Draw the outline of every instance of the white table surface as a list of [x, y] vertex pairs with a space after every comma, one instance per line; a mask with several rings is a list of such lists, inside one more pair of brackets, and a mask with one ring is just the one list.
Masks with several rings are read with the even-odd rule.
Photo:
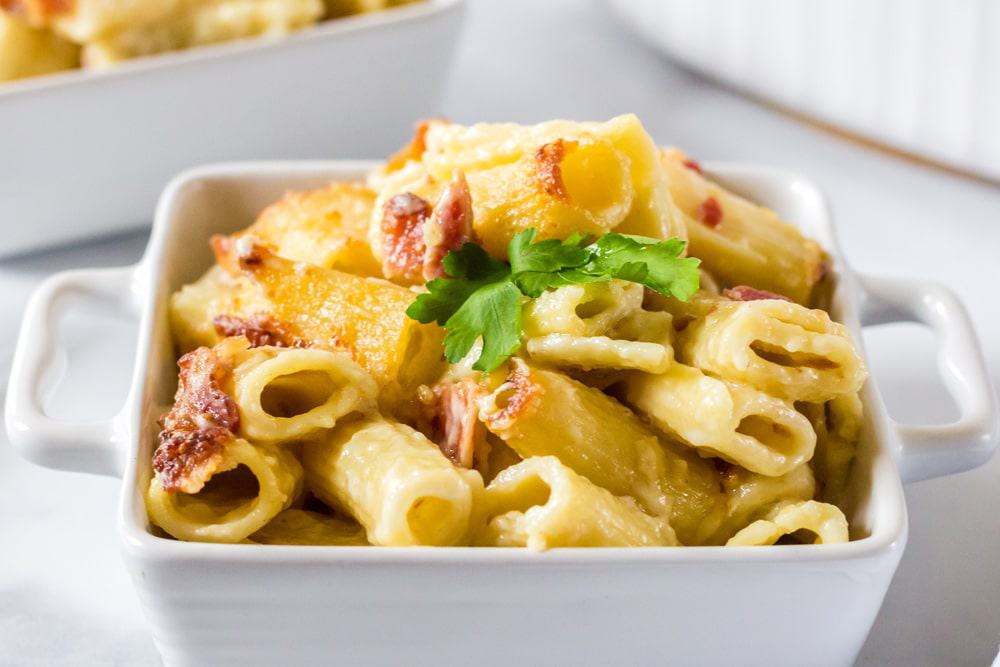
[[[457, 121], [494, 120], [538, 121], [554, 117], [598, 119], [633, 110], [658, 141], [682, 146], [699, 158], [767, 162], [809, 175], [825, 187], [832, 201], [845, 251], [859, 271], [931, 278], [954, 288], [965, 301], [978, 328], [995, 383], [1000, 379], [1000, 189], [909, 163], [853, 144], [784, 117], [672, 65], [637, 43], [598, 3], [566, 1], [478, 1], [471, 4], [465, 33], [442, 111]], [[22, 461], [4, 443], [0, 448], [0, 664], [158, 664], [158, 658], [116, 549], [114, 526], [118, 487], [116, 480], [41, 470]], [[859, 660], [862, 665], [988, 665], [997, 654], [1000, 632], [1000, 457], [978, 470], [906, 487], [911, 526], [909, 544], [883, 609]], [[950, 418], [956, 412], [934, 370], [932, 335], [916, 326], [895, 325], [866, 333], [874, 374], [896, 419], [930, 423]], [[52, 403], [58, 415], [79, 417], [113, 412], [127, 383], [131, 329], [119, 316], [104, 312], [70, 319], [88, 334], [72, 342], [69, 367], [74, 369]], [[140, 256], [146, 232], [0, 263], [0, 377], [5, 377], [21, 310], [32, 287], [47, 273], [64, 268], [130, 263]]]

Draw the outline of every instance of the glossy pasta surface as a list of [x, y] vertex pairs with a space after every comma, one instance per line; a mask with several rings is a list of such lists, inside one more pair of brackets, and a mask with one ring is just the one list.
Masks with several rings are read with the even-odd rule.
[[[421, 123], [412, 142], [361, 181], [286, 194], [246, 229], [211, 239], [216, 261], [201, 278], [172, 294], [169, 315], [180, 368], [174, 406], [163, 416], [145, 501], [153, 529], [178, 540], [296, 546], [452, 546], [526, 548], [821, 545], [849, 541], [847, 514], [855, 454], [865, 423], [858, 394], [868, 374], [848, 330], [815, 304], [830, 282], [822, 249], [773, 212], [726, 189], [677, 149], [659, 149], [633, 115], [592, 123], [554, 121], [538, 125]], [[593, 260], [536, 287], [521, 287], [513, 264], [524, 261], [525, 233], [546, 251], [608, 239], [622, 245], [674, 243], [678, 262], [700, 260], [698, 290], [678, 295], [648, 278], [654, 266], [645, 249], [613, 275], [599, 276]], [[418, 319], [413, 307], [420, 296], [443, 291], [465, 303], [453, 315]], [[449, 352], [474, 308], [489, 325], [457, 355]], [[498, 362], [481, 371], [492, 326], [514, 337]], [[507, 311], [491, 303], [490, 280], [501, 280]], [[480, 256], [480, 274], [466, 262]]]

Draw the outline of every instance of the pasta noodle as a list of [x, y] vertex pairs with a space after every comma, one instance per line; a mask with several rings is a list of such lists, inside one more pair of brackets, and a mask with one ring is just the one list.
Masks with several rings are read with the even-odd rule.
[[675, 364], [660, 375], [635, 374], [626, 381], [626, 399], [661, 430], [708, 455], [718, 456], [754, 472], [772, 476], [781, 475], [812, 458], [816, 437], [808, 421], [787, 402], [743, 384], [722, 381], [706, 375], [695, 368], [681, 364]]
[[839, 395], [857, 392], [868, 374], [844, 326], [831, 320], [825, 311], [808, 309], [786, 301], [767, 299], [751, 301], [726, 301], [718, 303], [712, 311], [686, 328], [682, 337], [681, 356], [683, 360], [708, 372], [730, 380], [744, 382], [774, 395], [793, 401], [824, 401]]
[[698, 166], [678, 149], [661, 150], [661, 162], [668, 178], [669, 191], [687, 231], [691, 254], [702, 259], [705, 268], [724, 282], [733, 285], [750, 285], [784, 295], [801, 304], [808, 304], [815, 284], [824, 276], [823, 252], [815, 242], [805, 238], [796, 228], [780, 220], [774, 212], [736, 195], [705, 177]]
[[840, 509], [833, 505], [810, 500], [780, 507], [770, 513], [767, 518], [756, 521], [740, 531], [726, 542], [726, 546], [757, 546], [774, 544], [783, 537], [802, 532], [810, 534], [814, 544], [830, 544], [843, 543], [849, 540], [847, 521]]
[[181, 356], [174, 406], [163, 417], [146, 499], [150, 521], [177, 539], [270, 545], [511, 547], [524, 548], [731, 546], [844, 542], [850, 538], [843, 507], [855, 508], [852, 464], [862, 428], [861, 388], [868, 373], [847, 329], [815, 305], [834, 289], [821, 248], [772, 212], [713, 183], [679, 150], [659, 151], [634, 115], [599, 123], [485, 124], [462, 126], [441, 120], [422, 121], [410, 143], [360, 183], [339, 183], [283, 196], [244, 230], [211, 239], [216, 265], [171, 296], [169, 321]]
[[644, 513], [633, 500], [616, 496], [569, 469], [552, 456], [530, 458], [505, 470], [490, 484], [485, 493], [486, 526], [475, 540], [477, 544], [487, 546], [526, 546], [534, 551], [557, 547], [662, 546], [677, 545], [676, 537], [665, 519], [652, 517]]
[[234, 273], [238, 272], [238, 258], [233, 250], [241, 237], [252, 237], [286, 259], [305, 262], [364, 276], [381, 277], [381, 269], [372, 254], [367, 238], [369, 221], [374, 207], [375, 193], [360, 183], [332, 183], [324, 187], [310, 191], [288, 193], [279, 201], [266, 208], [249, 228], [232, 236], [227, 244], [216, 244], [217, 251], [221, 251], [220, 261]]
[[242, 439], [234, 439], [224, 447], [222, 457], [200, 484], [185, 491], [168, 492], [158, 475], [151, 480], [146, 496], [146, 507], [152, 521], [172, 536], [190, 541], [238, 543], [263, 527], [280, 512], [288, 508], [301, 489], [302, 469], [293, 454], [264, 444], [255, 446]]
[[480, 415], [488, 429], [524, 458], [551, 455], [572, 470], [616, 495], [634, 497], [649, 513], [670, 516], [672, 524], [682, 542], [692, 538], [702, 520], [716, 510], [721, 498], [714, 476], [708, 465], [696, 457], [686, 457], [673, 448], [667, 448], [632, 412], [599, 390], [586, 386], [559, 373], [532, 367], [515, 360], [505, 380], [479, 401]]
[[373, 379], [344, 352], [315, 349], [288, 349], [265, 347], [248, 351], [234, 370], [234, 396], [240, 412], [242, 435], [255, 441], [294, 441], [334, 427], [339, 419], [353, 412], [371, 412], [375, 410], [378, 388]]
[[255, 246], [240, 260], [244, 271], [265, 293], [278, 320], [289, 323], [300, 339], [312, 344], [347, 349], [355, 361], [376, 380], [382, 391], [380, 398], [390, 409], [401, 409], [399, 404], [410, 401], [417, 386], [431, 382], [441, 370], [440, 343], [443, 334], [437, 326], [419, 324], [404, 315], [413, 298], [413, 292], [381, 280], [361, 277], [312, 265], [296, 264]]
[[338, 427], [329, 438], [305, 444], [303, 457], [308, 487], [320, 500], [349, 512], [365, 529], [372, 544], [387, 546], [433, 545], [438, 546], [468, 544], [483, 486], [480, 473], [455, 467], [432, 442], [412, 428], [380, 419], [366, 419]]

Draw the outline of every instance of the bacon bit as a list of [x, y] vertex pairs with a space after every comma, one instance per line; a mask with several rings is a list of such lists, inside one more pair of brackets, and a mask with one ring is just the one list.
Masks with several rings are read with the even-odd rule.
[[388, 158], [385, 168], [390, 173], [401, 169], [409, 161], [420, 161], [426, 150], [426, 135], [431, 126], [436, 122], [448, 123], [447, 119], [441, 118], [432, 118], [419, 121], [414, 127], [414, 135], [408, 144]]
[[441, 384], [435, 387], [436, 409], [431, 421], [435, 439], [443, 453], [459, 466], [471, 469], [475, 462], [475, 453], [483, 451], [486, 440], [486, 432], [484, 424], [480, 422], [476, 400], [485, 393], [473, 378], [466, 378], [458, 382]]
[[431, 215], [431, 206], [427, 201], [414, 194], [406, 192], [393, 196], [384, 204], [381, 225], [381, 233], [383, 249], [383, 271], [388, 278], [400, 277], [417, 282], [421, 277], [425, 254], [424, 231], [424, 224]]
[[424, 239], [426, 248], [423, 267], [424, 279], [429, 280], [444, 276], [443, 259], [452, 250], [456, 250], [472, 238], [472, 225], [473, 215], [471, 195], [464, 174], [459, 171], [454, 179], [445, 189], [434, 208], [429, 225], [425, 228]]
[[698, 162], [689, 158], [687, 158], [682, 161], [683, 166], [699, 174], [703, 174], [702, 168]]
[[46, 20], [50, 17], [59, 15], [73, 13], [75, 0], [0, 0], [0, 9], [26, 19], [34, 24]]
[[174, 406], [161, 420], [160, 443], [153, 457], [153, 466], [166, 492], [197, 493], [221, 461], [225, 446], [233, 437], [239, 426], [239, 413], [236, 403], [222, 388], [233, 368], [208, 347], [201, 347], [181, 357], [177, 364], [180, 368], [178, 389], [176, 393]]
[[698, 209], [697, 214], [698, 220], [707, 226], [714, 228], [720, 224], [723, 218], [723, 211], [717, 200], [713, 197], [709, 195], [701, 204]]
[[735, 301], [777, 300], [788, 301], [792, 300], [782, 295], [772, 292], [744, 285], [740, 285], [732, 288], [727, 288], [722, 291], [723, 296]]
[[510, 428], [519, 417], [523, 417], [525, 412], [537, 406], [535, 399], [539, 396], [541, 388], [533, 382], [530, 376], [530, 368], [521, 360], [513, 356], [510, 361], [511, 369], [503, 384], [498, 387], [489, 398], [494, 400], [493, 408], [497, 408], [495, 403], [496, 398], [513, 390], [505, 405], [488, 413], [481, 411], [480, 416], [494, 431]]
[[245, 336], [250, 343], [251, 347], [273, 346], [278, 347], [293, 347], [300, 348], [309, 346], [309, 342], [296, 337], [289, 332], [285, 325], [266, 312], [258, 312], [246, 318], [223, 314], [214, 318], [213, 323], [216, 332], [224, 338], [236, 336]]
[[576, 142], [557, 139], [538, 148], [534, 154], [535, 164], [535, 178], [543, 192], [548, 195], [563, 200], [567, 200], [568, 196], [562, 176], [561, 164], [567, 152], [576, 147]]

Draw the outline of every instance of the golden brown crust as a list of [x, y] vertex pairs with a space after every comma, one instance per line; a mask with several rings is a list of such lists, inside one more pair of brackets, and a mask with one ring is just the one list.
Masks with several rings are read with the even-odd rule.
[[421, 161], [426, 148], [426, 135], [433, 122], [448, 122], [443, 117], [419, 120], [415, 127], [414, 134], [409, 143], [390, 157], [385, 164], [385, 171], [389, 173], [399, 170], [409, 161]]
[[178, 389], [176, 393], [174, 406], [161, 420], [160, 443], [153, 457], [153, 467], [164, 489], [168, 492], [182, 491], [188, 493], [196, 493], [216, 469], [222, 458], [225, 446], [233, 437], [239, 426], [239, 413], [235, 402], [223, 389], [232, 371], [231, 365], [208, 347], [201, 347], [183, 356], [177, 363], [180, 368]]
[[543, 193], [562, 200], [567, 200], [568, 196], [563, 179], [561, 164], [567, 153], [576, 146], [576, 142], [557, 139], [538, 148], [534, 154], [535, 164], [535, 179]]
[[504, 405], [497, 405], [495, 411], [479, 415], [493, 432], [502, 431], [512, 426], [519, 418], [523, 418], [538, 407], [542, 392], [542, 388], [532, 380], [530, 368], [520, 358], [514, 357], [510, 359], [510, 370], [503, 384], [493, 394], [504, 400]]

